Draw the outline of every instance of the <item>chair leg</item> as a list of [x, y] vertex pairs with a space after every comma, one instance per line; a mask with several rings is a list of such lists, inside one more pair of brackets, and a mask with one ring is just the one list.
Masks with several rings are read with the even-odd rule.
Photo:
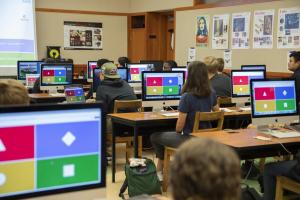
[[163, 192], [167, 192], [168, 183], [169, 179], [168, 181], [169, 170], [170, 158], [169, 150], [166, 148], [165, 147], [164, 155], [164, 159], [163, 174], [163, 188], [162, 186]]
[[138, 157], [141, 158], [142, 156], [142, 149], [143, 145], [142, 140], [143, 142], [142, 137], [143, 136], [139, 136], [138, 139]]
[[283, 200], [283, 193], [282, 184], [280, 180], [281, 180], [280, 177], [277, 177], [276, 186], [276, 193], [275, 200]]
[[126, 152], [126, 163], [129, 163], [129, 159], [131, 154], [131, 148], [132, 150], [131, 145], [132, 147], [131, 142], [127, 142], [125, 143], [126, 147], [125, 146], [126, 150], [125, 148]]

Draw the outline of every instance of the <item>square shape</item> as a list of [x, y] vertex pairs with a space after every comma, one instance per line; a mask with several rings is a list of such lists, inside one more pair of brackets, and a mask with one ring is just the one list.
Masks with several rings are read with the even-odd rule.
[[71, 177], [75, 176], [75, 166], [74, 164], [70, 164], [68, 165], [64, 165], [63, 168], [63, 177]]

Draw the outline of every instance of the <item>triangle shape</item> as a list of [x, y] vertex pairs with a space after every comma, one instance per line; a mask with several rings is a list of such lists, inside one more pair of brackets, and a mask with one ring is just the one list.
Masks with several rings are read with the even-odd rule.
[[0, 140], [0, 152], [2, 152], [6, 151], [6, 148], [3, 143], [1, 139]]

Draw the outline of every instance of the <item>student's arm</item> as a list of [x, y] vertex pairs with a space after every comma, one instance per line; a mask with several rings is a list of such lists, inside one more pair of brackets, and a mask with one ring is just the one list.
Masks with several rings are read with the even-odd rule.
[[216, 106], [213, 106], [212, 110], [215, 111], [219, 111], [220, 109], [218, 104], [214, 105]]
[[179, 116], [176, 124], [176, 131], [177, 133], [181, 133], [184, 127], [186, 121], [187, 115], [187, 113], [179, 112]]

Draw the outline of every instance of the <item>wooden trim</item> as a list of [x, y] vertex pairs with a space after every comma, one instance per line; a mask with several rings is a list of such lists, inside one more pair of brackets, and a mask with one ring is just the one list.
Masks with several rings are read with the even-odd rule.
[[204, 4], [200, 4], [193, 6], [185, 7], [175, 8], [175, 11], [184, 11], [189, 10], [204, 9], [208, 8], [225, 7], [234, 6], [247, 4], [262, 3], [276, 1], [282, 1], [280, 0], [230, 0], [223, 2], [223, 1], [215, 3]]
[[130, 14], [126, 13], [109, 12], [87, 11], [83, 10], [72, 10], [60, 9], [44, 8], [36, 8], [36, 11], [39, 12], [44, 12], [61, 13], [75, 14], [79, 14], [96, 15], [101, 15], [118, 16], [127, 16]]
[[[270, 71], [268, 72], [267, 70], [266, 75], [266, 77], [269, 78], [288, 78], [292, 76], [292, 73], [290, 72], [274, 72]], [[231, 71], [230, 69], [224, 69], [224, 72], [229, 75], [230, 75]]]

